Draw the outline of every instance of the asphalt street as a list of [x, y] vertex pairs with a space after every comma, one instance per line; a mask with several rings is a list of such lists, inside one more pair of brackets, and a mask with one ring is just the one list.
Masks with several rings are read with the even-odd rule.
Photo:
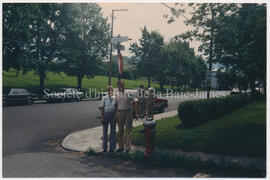
[[[3, 174], [7, 173], [6, 176], [14, 176], [18, 169], [18, 174], [20, 171], [17, 163], [24, 158], [27, 153], [27, 157], [32, 157], [28, 154], [31, 153], [37, 154], [47, 152], [48, 150], [43, 148], [45, 143], [52, 139], [57, 140], [62, 139], [67, 135], [75, 131], [82, 130], [98, 126], [100, 126], [98, 104], [99, 106], [100, 101], [84, 101], [80, 102], [61, 103], [51, 104], [37, 104], [21, 106], [4, 107], [3, 110]], [[169, 107], [164, 111], [171, 111], [177, 109], [179, 102], [183, 100], [183, 99], [168, 97]], [[48, 154], [42, 154], [42, 157], [47, 155], [49, 158]], [[38, 167], [33, 164], [34, 169]], [[84, 175], [88, 177], [88, 173]], [[53, 166], [53, 162], [52, 164], [49, 166]], [[12, 174], [6, 172], [12, 172]], [[48, 152], [51, 156], [50, 152]]]
[[[55, 139], [62, 138], [72, 132], [89, 128], [100, 126], [98, 104], [99, 106], [100, 101], [85, 101], [81, 102], [60, 103], [52, 104], [37, 104], [21, 106], [3, 107], [3, 156], [25, 152], [32, 152], [41, 151], [40, 146], [49, 139]], [[176, 110], [178, 102], [177, 104], [178, 99], [169, 98], [169, 104], [172, 104], [165, 111]]]

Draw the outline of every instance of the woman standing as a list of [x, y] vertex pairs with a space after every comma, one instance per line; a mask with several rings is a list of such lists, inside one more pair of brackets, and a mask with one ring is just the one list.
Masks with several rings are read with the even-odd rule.
[[108, 86], [107, 89], [107, 95], [103, 97], [101, 103], [99, 107], [101, 112], [101, 121], [103, 125], [103, 152], [107, 152], [107, 148], [108, 126], [110, 123], [110, 148], [109, 152], [114, 152], [114, 150], [116, 147], [116, 124], [115, 120], [116, 112], [116, 107], [115, 98], [113, 95], [113, 88], [112, 86]]

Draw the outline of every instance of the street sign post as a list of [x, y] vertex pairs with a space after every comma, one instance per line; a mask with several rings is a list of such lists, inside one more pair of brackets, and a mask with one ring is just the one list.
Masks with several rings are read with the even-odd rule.
[[209, 70], [206, 74], [206, 81], [211, 81], [212, 72], [209, 72]]
[[113, 48], [119, 50], [125, 50], [125, 46], [120, 44], [121, 43], [116, 43], [118, 44], [113, 44]]
[[127, 37], [129, 36], [122, 37], [118, 36], [111, 39], [111, 41], [112, 44], [115, 44], [128, 41], [131, 39]]

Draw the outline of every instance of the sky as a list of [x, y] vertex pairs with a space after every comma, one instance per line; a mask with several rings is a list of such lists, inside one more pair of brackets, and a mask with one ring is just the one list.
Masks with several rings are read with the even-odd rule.
[[[116, 36], [120, 33], [120, 36], [127, 36], [133, 40], [128, 42], [122, 43], [125, 47], [125, 51], [122, 51], [122, 55], [131, 57], [133, 54], [128, 51], [129, 44], [134, 42], [138, 42], [141, 36], [141, 30], [145, 25], [148, 30], [156, 30], [163, 35], [165, 41], [169, 41], [173, 37], [178, 34], [184, 33], [188, 30], [192, 29], [192, 27], [186, 26], [183, 21], [186, 20], [182, 17], [179, 17], [174, 23], [168, 24], [166, 19], [162, 17], [165, 13], [170, 15], [170, 9], [160, 3], [97, 3], [101, 6], [104, 17], [108, 17], [108, 21], [111, 25], [111, 17], [112, 9], [128, 9], [128, 11], [116, 12], [115, 13], [114, 25], [113, 30], [113, 35]], [[196, 53], [200, 42], [191, 42], [190, 46], [195, 49]], [[173, 7], [173, 4], [167, 3], [168, 6]], [[116, 51], [113, 53], [116, 54]]]

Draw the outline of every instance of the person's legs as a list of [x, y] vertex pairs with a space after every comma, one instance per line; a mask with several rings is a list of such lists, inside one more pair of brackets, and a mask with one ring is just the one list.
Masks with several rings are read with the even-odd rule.
[[141, 112], [140, 99], [138, 102], [138, 107], [137, 105], [138, 110], [138, 114], [140, 118], [141, 116]]
[[108, 125], [109, 121], [108, 117], [109, 119], [108, 114], [107, 112], [104, 112], [104, 116], [103, 131], [103, 150], [106, 151], [107, 151], [107, 144], [108, 130]]
[[126, 149], [128, 152], [131, 148], [131, 133], [133, 118], [132, 114], [134, 113], [131, 111], [126, 111], [125, 122], [125, 134], [126, 132], [125, 143]]
[[139, 104], [138, 107], [139, 117], [142, 118], [143, 118], [144, 114], [143, 110], [144, 112], [143, 102], [141, 99], [138, 104]]
[[149, 103], [146, 103], [146, 115], [145, 117], [146, 119], [151, 116], [149, 116], [150, 111], [149, 107]]
[[115, 149], [116, 145], [116, 139], [115, 141], [116, 137], [116, 129], [114, 115], [114, 111], [111, 115], [110, 122], [110, 151], [113, 151]]
[[154, 119], [154, 104], [151, 104], [150, 107], [151, 114], [150, 112], [152, 120]]
[[124, 134], [124, 119], [125, 121], [124, 117], [124, 113], [126, 112], [122, 111], [119, 111], [121, 112], [117, 112], [118, 123], [119, 133], [119, 149], [124, 149], [124, 136], [123, 138]]
[[144, 118], [145, 114], [145, 107], [146, 109], [145, 104], [145, 100], [143, 100], [141, 105], [141, 109], [142, 109], [141, 111], [142, 117], [140, 118]]

